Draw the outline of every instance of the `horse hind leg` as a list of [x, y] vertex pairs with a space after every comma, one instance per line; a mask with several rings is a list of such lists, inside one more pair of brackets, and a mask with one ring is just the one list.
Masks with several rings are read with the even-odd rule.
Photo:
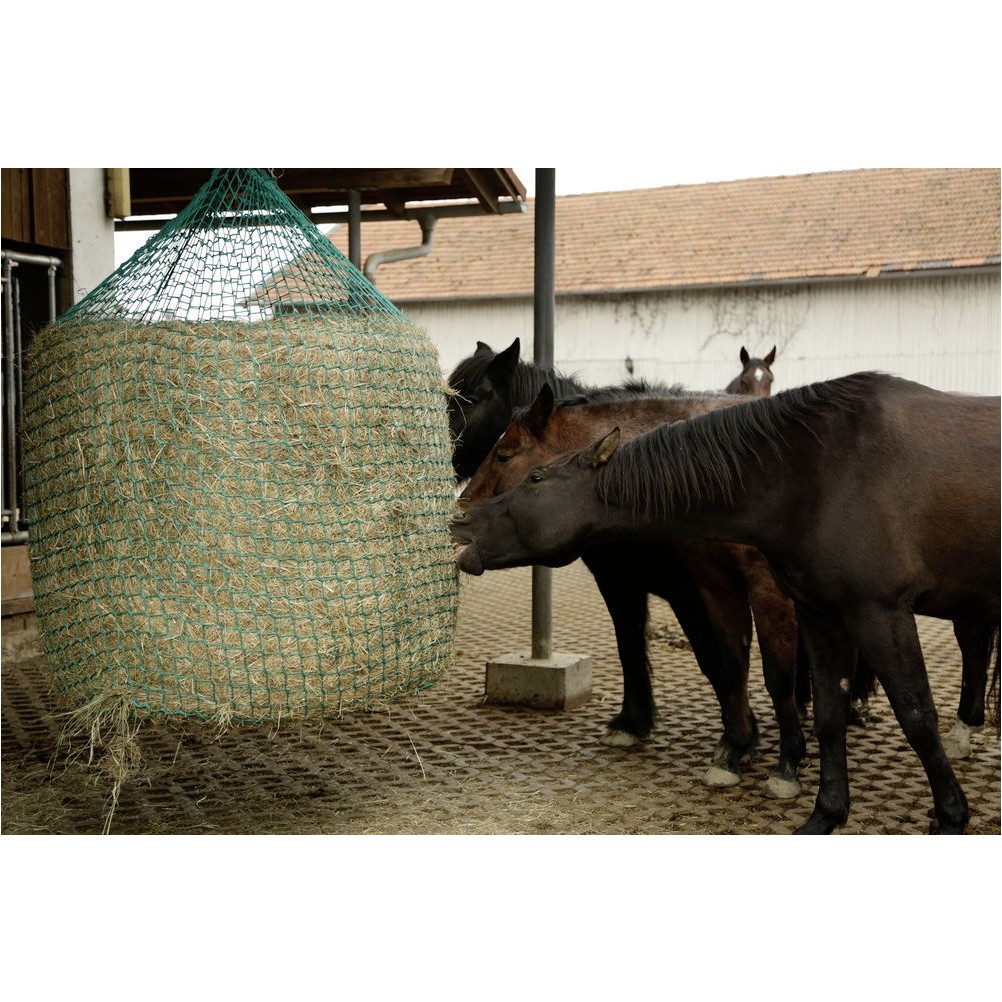
[[712, 686], [720, 708], [723, 729], [703, 778], [704, 785], [715, 788], [725, 788], [741, 783], [741, 762], [755, 751], [759, 738], [758, 725], [748, 699], [749, 652], [752, 623], [746, 596], [740, 594], [732, 596], [736, 601], [728, 603], [722, 589], [711, 598], [704, 590], [702, 597], [694, 596], [692, 603], [684, 603], [674, 596], [672, 607], [689, 640], [700, 669]]
[[939, 834], [962, 834], [969, 820], [968, 803], [944, 749], [938, 727], [938, 720], [923, 656], [914, 615], [905, 610], [887, 611], [866, 610], [845, 619], [864, 656], [868, 658], [909, 743], [920, 759], [931, 789]]
[[795, 696], [796, 653], [791, 656], [777, 655], [760, 640], [765, 684], [771, 698], [780, 733], [780, 754], [778, 763], [772, 770], [763, 787], [764, 795], [774, 799], [789, 799], [797, 796], [803, 791], [799, 775], [799, 766], [806, 754], [806, 743]]
[[797, 796], [803, 791], [798, 769], [806, 753], [806, 744], [801, 721], [800, 705], [803, 701], [804, 686], [798, 686], [798, 672], [807, 673], [807, 665], [801, 662], [796, 615], [792, 601], [780, 593], [770, 574], [765, 578], [750, 582], [749, 592], [762, 661], [764, 681], [772, 703], [780, 734], [780, 754], [778, 763], [772, 770], [763, 787], [764, 795], [774, 799], [789, 799]]
[[855, 663], [855, 649], [842, 624], [798, 603], [797, 612], [801, 643], [810, 666], [814, 707], [814, 731], [818, 741], [820, 769], [820, 781], [813, 811], [809, 819], [797, 829], [797, 834], [828, 834], [847, 821], [849, 806], [849, 789], [846, 744], [846, 737], [849, 715], [849, 683]]
[[962, 685], [956, 720], [951, 729], [943, 738], [944, 749], [951, 760], [961, 760], [970, 756], [973, 750], [972, 735], [982, 730], [985, 719], [985, 700], [991, 656], [998, 629], [993, 624], [965, 621], [955, 621], [952, 626], [962, 655]]

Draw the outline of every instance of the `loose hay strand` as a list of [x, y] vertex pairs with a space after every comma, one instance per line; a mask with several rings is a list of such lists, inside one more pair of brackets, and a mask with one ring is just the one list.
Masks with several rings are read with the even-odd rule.
[[58, 735], [56, 753], [64, 752], [67, 762], [77, 755], [86, 755], [88, 764], [93, 764], [96, 758], [100, 770], [110, 778], [112, 784], [104, 819], [102, 834], [109, 834], [121, 791], [126, 782], [138, 772], [142, 763], [142, 754], [137, 738], [141, 725], [134, 715], [130, 696], [127, 691], [109, 689], [100, 693], [86, 703], [63, 715], [66, 721]]

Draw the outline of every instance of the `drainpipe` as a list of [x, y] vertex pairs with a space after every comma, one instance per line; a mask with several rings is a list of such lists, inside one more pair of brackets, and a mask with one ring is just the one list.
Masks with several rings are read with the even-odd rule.
[[356, 190], [350, 190], [348, 194], [349, 236], [349, 260], [356, 268], [360, 268], [361, 256], [361, 239], [360, 220], [361, 206], [360, 193]]
[[416, 215], [422, 232], [422, 243], [418, 246], [372, 253], [366, 260], [363, 271], [366, 278], [375, 285], [374, 275], [377, 269], [382, 264], [426, 256], [430, 253], [433, 243], [433, 237], [437, 218], [433, 211], [426, 211]]

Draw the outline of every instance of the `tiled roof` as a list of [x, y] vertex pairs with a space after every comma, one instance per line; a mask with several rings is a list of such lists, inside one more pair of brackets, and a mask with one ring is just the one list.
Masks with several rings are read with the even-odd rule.
[[[931, 268], [966, 268], [1000, 263], [1000, 170], [954, 169], [881, 169], [826, 173], [558, 197], [556, 203], [556, 288], [558, 293], [614, 292], [842, 277], [860, 277]], [[441, 219], [436, 226], [432, 252], [423, 258], [381, 265], [375, 283], [393, 301], [532, 295], [533, 284], [533, 201], [524, 214]], [[364, 223], [361, 239], [363, 261], [373, 252], [417, 245], [422, 238], [416, 221]], [[339, 226], [330, 237], [347, 254], [347, 226]]]

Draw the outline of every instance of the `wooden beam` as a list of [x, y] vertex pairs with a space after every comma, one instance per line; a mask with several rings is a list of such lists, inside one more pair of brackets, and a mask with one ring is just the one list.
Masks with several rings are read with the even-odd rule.
[[494, 193], [490, 183], [491, 169], [468, 168], [460, 171], [465, 177], [471, 191], [483, 207], [494, 213], [498, 212], [498, 198]]

